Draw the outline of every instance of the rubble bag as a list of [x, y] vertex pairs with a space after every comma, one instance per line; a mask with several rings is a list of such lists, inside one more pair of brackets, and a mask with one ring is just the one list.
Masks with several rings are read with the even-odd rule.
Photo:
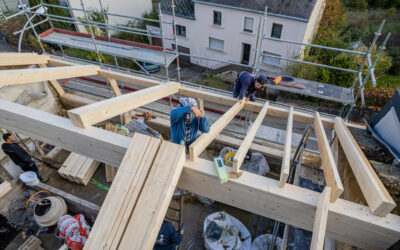
[[211, 214], [205, 218], [203, 229], [203, 236], [205, 244], [205, 248], [209, 250], [251, 250], [251, 236], [249, 232], [245, 226], [237, 219], [223, 211]]
[[71, 215], [67, 215], [63, 216], [58, 220], [57, 227], [59, 231], [60, 236], [65, 239], [67, 246], [73, 250], [79, 250], [83, 248], [90, 233], [90, 226], [86, 222], [84, 217], [81, 213], [73, 217]]
[[[273, 235], [271, 234], [264, 234], [255, 238], [252, 244], [251, 249], [252, 250], [262, 250], [269, 249], [270, 244], [271, 244], [273, 239]], [[272, 249], [281, 250], [282, 240], [280, 237], [276, 237], [275, 243], [275, 247]]]

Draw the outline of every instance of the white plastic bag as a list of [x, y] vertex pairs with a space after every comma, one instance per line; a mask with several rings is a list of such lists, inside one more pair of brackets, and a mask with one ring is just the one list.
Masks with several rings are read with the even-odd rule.
[[[273, 239], [273, 235], [271, 234], [265, 234], [257, 237], [254, 240], [251, 247], [251, 250], [263, 250], [268, 249], [270, 244], [271, 244]], [[277, 237], [275, 243], [275, 247], [277, 247], [272, 249], [281, 250], [282, 239], [279, 237]]]
[[245, 226], [237, 219], [223, 211], [221, 212], [217, 212], [210, 215], [205, 218], [203, 230], [203, 235], [205, 244], [205, 248], [209, 250], [250, 250], [251, 246], [251, 236], [249, 232]]

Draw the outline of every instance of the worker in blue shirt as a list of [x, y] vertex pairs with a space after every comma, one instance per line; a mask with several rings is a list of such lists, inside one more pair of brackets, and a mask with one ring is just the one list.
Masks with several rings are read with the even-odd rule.
[[182, 106], [178, 108], [171, 111], [170, 116], [171, 130], [171, 134], [172, 142], [179, 144], [183, 144], [187, 146], [187, 147], [197, 139], [197, 134], [199, 130], [203, 133], [208, 133], [210, 129], [210, 126], [205, 114], [204, 110], [197, 108], [197, 102], [192, 98], [180, 98], [180, 102]]
[[244, 98], [247, 102], [247, 99], [253, 102], [255, 101], [255, 93], [256, 89], [261, 88], [266, 78], [263, 74], [257, 77], [249, 72], [243, 72], [245, 71], [238, 73], [234, 88], [233, 96], [234, 98], [238, 98], [238, 102], [241, 103]]
[[179, 232], [179, 234], [175, 229], [175, 228], [173, 224], [169, 222], [164, 220], [164, 221], [159, 232], [154, 246], [154, 250], [175, 250], [175, 246], [180, 244], [182, 240], [184, 232], [184, 227], [182, 226]]

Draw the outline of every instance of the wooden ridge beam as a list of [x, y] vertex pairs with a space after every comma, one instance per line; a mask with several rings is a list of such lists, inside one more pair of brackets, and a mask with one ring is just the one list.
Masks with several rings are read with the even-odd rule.
[[387, 216], [393, 209], [396, 205], [369, 162], [342, 119], [338, 117], [335, 120], [335, 130], [347, 159], [353, 171], [358, 183], [367, 202], [373, 214], [379, 216]]
[[243, 161], [251, 145], [252, 141], [253, 141], [260, 126], [267, 112], [269, 103], [267, 101], [264, 105], [264, 106], [258, 115], [255, 121], [247, 134], [240, 147], [235, 155], [233, 162], [233, 167], [232, 171], [236, 173], [239, 171]]
[[317, 111], [315, 114], [314, 122], [313, 122], [316, 135], [322, 163], [325, 179], [326, 184], [332, 189], [330, 200], [332, 202], [336, 201], [344, 191], [343, 184], [342, 184], [335, 160], [330, 147], [324, 128], [322, 124], [320, 116]]
[[12, 54], [4, 53], [0, 53], [0, 66], [11, 66], [28, 65], [43, 64], [47, 64], [50, 58], [50, 57], [46, 55], [28, 54], [22, 53]]
[[[238, 179], [232, 179], [223, 185], [220, 184], [212, 161], [200, 159], [195, 162], [187, 160], [178, 183], [178, 187], [215, 200], [250, 212], [286, 223], [307, 230], [312, 230], [317, 201], [319, 193], [299, 187], [287, 184], [284, 189], [278, 187], [278, 181], [244, 171], [242, 176]], [[131, 139], [102, 129], [94, 128], [83, 129], [75, 126], [67, 119], [32, 108], [13, 103], [5, 100], [0, 100], [0, 127], [39, 139], [44, 142], [84, 155], [98, 161], [116, 166], [120, 165]], [[341, 199], [330, 205], [327, 227], [327, 234], [336, 240], [367, 249], [385, 249], [396, 243], [400, 236], [400, 216], [389, 214], [385, 217], [374, 216], [370, 211], [369, 207]]]
[[212, 125], [209, 132], [208, 133], [204, 133], [198, 138], [189, 146], [190, 160], [195, 160], [204, 150], [215, 138], [225, 127], [243, 108], [245, 102], [244, 101], [240, 103], [237, 102], [222, 116], [216, 121]]
[[0, 86], [5, 85], [9, 85], [22, 84], [36, 82], [54, 80], [66, 78], [71, 78], [98, 74], [99, 67], [90, 65], [81, 65], [77, 66], [56, 67], [48, 68], [23, 69], [17, 70], [4, 70], [0, 71]]
[[86, 128], [95, 124], [130, 111], [134, 109], [173, 94], [179, 90], [180, 84], [176, 83], [170, 83], [151, 87], [127, 94], [108, 99], [94, 103], [68, 111], [68, 114], [72, 122], [77, 126]]
[[325, 186], [325, 187], [321, 195], [319, 196], [318, 201], [314, 222], [312, 238], [310, 250], [323, 250], [325, 238], [326, 228], [328, 218], [329, 204], [331, 189], [329, 186]]
[[293, 107], [290, 107], [287, 123], [285, 142], [283, 154], [282, 164], [279, 183], [279, 187], [284, 187], [288, 179], [290, 170], [291, 154], [292, 139], [293, 115]]

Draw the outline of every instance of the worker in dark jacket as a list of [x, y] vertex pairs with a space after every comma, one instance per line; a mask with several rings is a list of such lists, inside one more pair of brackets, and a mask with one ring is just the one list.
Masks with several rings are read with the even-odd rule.
[[204, 133], [208, 133], [210, 128], [209, 122], [205, 116], [204, 110], [197, 109], [197, 102], [192, 98], [180, 98], [180, 102], [182, 107], [172, 110], [170, 114], [171, 132], [172, 142], [179, 144], [185, 144], [187, 147], [197, 139], [197, 134], [199, 130]]
[[182, 226], [179, 232], [179, 233], [176, 231], [172, 223], [169, 222], [164, 220], [156, 240], [156, 242], [154, 246], [154, 250], [175, 250], [175, 246], [181, 243], [183, 237], [184, 231], [183, 227]]
[[17, 142], [16, 138], [12, 134], [8, 133], [6, 133], [2, 135], [5, 142], [5, 143], [2, 144], [2, 149], [4, 153], [8, 155], [14, 163], [20, 167], [24, 172], [28, 171], [32, 171], [36, 173], [39, 180], [43, 182], [47, 182], [49, 180], [43, 180], [41, 176], [40, 175], [39, 170], [35, 163], [33, 161], [30, 156], [25, 150], [21, 148]]
[[257, 88], [261, 88], [263, 86], [263, 82], [267, 79], [266, 78], [263, 74], [257, 77], [254, 75], [248, 72], [242, 72], [238, 73], [234, 88], [233, 96], [234, 98], [238, 98], [238, 102], [241, 103], [244, 98], [254, 102], [255, 100], [255, 92]]

